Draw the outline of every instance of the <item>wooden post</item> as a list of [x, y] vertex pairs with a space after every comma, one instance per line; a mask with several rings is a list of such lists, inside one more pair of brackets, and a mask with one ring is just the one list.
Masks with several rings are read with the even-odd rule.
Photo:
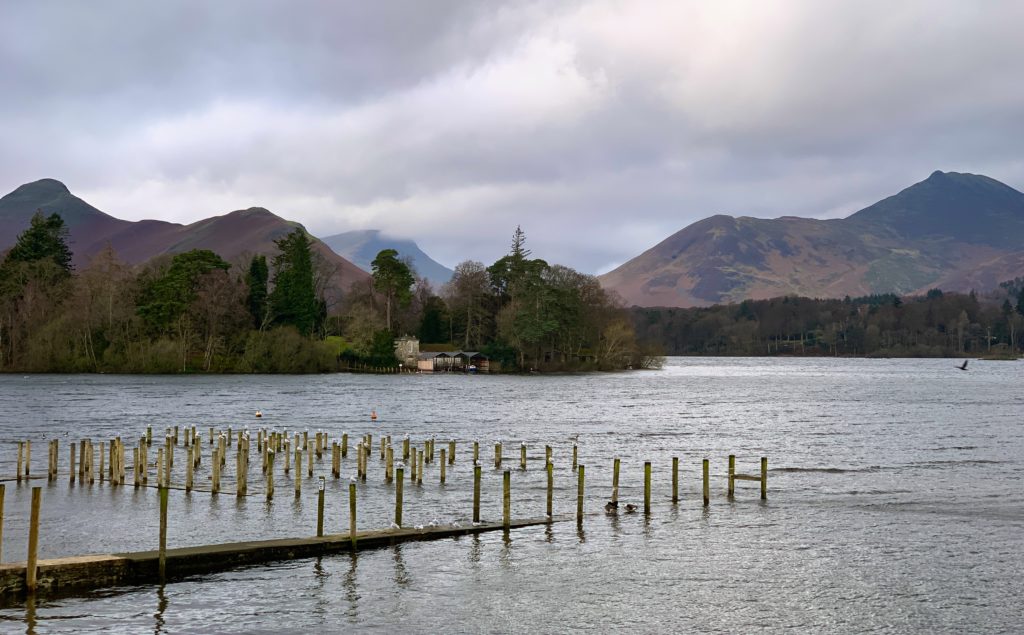
[[5, 484], [0, 484], [0, 563], [2, 563], [3, 528], [3, 516], [4, 508], [5, 488]]
[[169, 490], [166, 485], [159, 489], [160, 503], [159, 545], [158, 567], [160, 584], [164, 583], [166, 579], [166, 555], [168, 506]]
[[[163, 468], [165, 459], [164, 454], [164, 448], [160, 447], [162, 448], [158, 448], [157, 461], [157, 486], [160, 487], [164, 486], [163, 477], [164, 470]], [[90, 482], [91, 484], [91, 477]]]
[[500, 441], [495, 444], [495, 450], [494, 463], [495, 469], [500, 469], [501, 465], [502, 457], [502, 445]]
[[473, 441], [473, 461], [475, 465], [479, 460], [479, 445], [478, 441]]
[[545, 445], [545, 464], [551, 464], [552, 460], [552, 449], [550, 445]]
[[307, 441], [306, 445], [307, 457], [307, 476], [311, 479], [313, 476], [313, 469], [314, 449], [313, 445], [311, 441]]
[[456, 446], [456, 441], [453, 439], [449, 441], [448, 456], [448, 460], [450, 464], [455, 464]]
[[17, 453], [16, 481], [20, 483], [22, 479], [23, 464], [24, 454], [24, 442], [19, 441], [17, 445], [18, 448]]
[[[268, 462], [266, 476], [267, 479], [266, 484], [266, 497], [268, 501], [272, 500], [274, 492], [274, 470], [273, 468], [275, 453], [271, 452], [268, 456]], [[297, 473], [296, 480], [298, 480], [298, 475]]]
[[[133, 484], [136, 489], [141, 485], [139, 459], [140, 453], [140, 449], [137, 447], [133, 449]], [[72, 448], [72, 483], [74, 478], [74, 468], [73, 464], [74, 460], [74, 448]]]
[[356, 543], [357, 539], [356, 534], [357, 521], [356, 516], [357, 507], [356, 502], [357, 500], [356, 483], [352, 480], [349, 485], [349, 505], [350, 517], [349, 521], [351, 546], [354, 552], [356, 548]]
[[440, 462], [440, 483], [444, 484], [446, 480], [446, 467], [447, 463], [446, 458], [446, 449], [442, 447], [440, 451], [439, 464]]
[[547, 480], [546, 514], [549, 519], [553, 517], [553, 464], [550, 461], [546, 464]]
[[171, 483], [171, 479], [173, 462], [173, 449], [174, 447], [170, 437], [167, 437], [165, 457], [165, 470], [164, 483], [165, 487], [170, 487]]
[[585, 469], [584, 465], [577, 465], [578, 477], [577, 515], [577, 522], [578, 526], [583, 526], [583, 521], [584, 507]]
[[219, 449], [215, 446], [212, 453], [211, 462], [212, 479], [211, 480], [211, 494], [218, 494], [220, 489], [221, 473], [221, 464], [219, 456]]
[[527, 448], [525, 442], [521, 443], [520, 462], [520, 466], [524, 471], [527, 467]]
[[767, 495], [768, 462], [767, 457], [761, 457], [761, 499], [766, 501]]
[[572, 470], [575, 471], [578, 466], [578, 446], [574, 443], [572, 450]]
[[394, 450], [390, 443], [386, 449], [385, 468], [385, 481], [389, 483], [393, 480], [393, 473], [394, 465], [393, 467]]
[[396, 485], [395, 494], [396, 498], [395, 509], [395, 524], [400, 528], [402, 524], [403, 488], [404, 490], [404, 468], [400, 465], [396, 470]]
[[25, 475], [27, 479], [30, 475], [31, 451], [31, 440], [25, 440]]
[[679, 461], [678, 457], [672, 457], [672, 503], [678, 503], [678, 469]]
[[417, 484], [422, 484], [424, 467], [424, 452], [422, 449], [419, 453], [419, 461], [416, 473], [417, 477]]
[[506, 469], [503, 476], [503, 524], [506, 531], [510, 530], [511, 514], [511, 505], [510, 484], [511, 474], [510, 470]]
[[620, 459], [616, 457], [613, 462], [612, 492], [611, 502], [617, 504], [618, 500], [619, 484], [620, 463]]
[[348, 434], [343, 432], [341, 443], [341, 454], [342, 458], [347, 457], [348, 447]]
[[480, 465], [475, 465], [474, 468], [473, 503], [473, 523], [480, 523], [480, 493], [481, 475], [482, 469]]
[[710, 498], [709, 495], [709, 459], [703, 459], [702, 467], [703, 477], [703, 503], [705, 507], [709, 505]]
[[731, 454], [728, 457], [728, 475], [727, 496], [731, 498], [734, 496], [735, 488], [735, 455]]
[[39, 522], [42, 487], [33, 487], [31, 498], [30, 526], [29, 531], [27, 563], [26, 564], [26, 589], [29, 594], [34, 594], [37, 586], [37, 565], [39, 530]]
[[301, 456], [298, 449], [296, 452], [296, 473], [293, 480], [295, 497], [297, 499], [301, 497], [301, 484], [302, 480], [301, 471]]
[[435, 450], [435, 439], [431, 438], [429, 441], [429, 451], [427, 457], [427, 462], [432, 464], [434, 460]]
[[644, 514], [650, 514], [651, 488], [651, 461], [644, 462]]
[[317, 537], [322, 537], [324, 533], [324, 514], [325, 492], [325, 479], [322, 475], [319, 479], [318, 488], [318, 509], [317, 532]]
[[[190, 493], [193, 487], [194, 463], [191, 455], [193, 451], [192, 446], [185, 446], [189, 449], [186, 450], [187, 456], [185, 467], [185, 489], [186, 493]], [[188, 438], [186, 434], [186, 439]]]
[[407, 434], [403, 439], [402, 453], [403, 461], [408, 461], [410, 456], [410, 439]]

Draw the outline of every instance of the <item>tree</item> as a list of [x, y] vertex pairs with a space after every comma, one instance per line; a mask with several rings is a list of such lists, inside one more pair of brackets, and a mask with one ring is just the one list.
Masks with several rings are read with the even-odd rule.
[[252, 258], [246, 278], [248, 289], [246, 304], [253, 321], [255, 328], [262, 330], [266, 325], [267, 320], [269, 271], [265, 255], [257, 255]]
[[67, 243], [68, 230], [59, 214], [54, 213], [47, 217], [43, 214], [42, 210], [38, 210], [31, 219], [29, 228], [19, 235], [15, 244], [8, 253], [5, 259], [5, 263], [22, 262], [26, 263], [41, 260], [50, 260], [66, 273], [70, 274], [72, 267], [71, 263], [72, 255]]
[[487, 317], [485, 301], [488, 294], [489, 284], [487, 268], [479, 262], [469, 260], [458, 264], [455, 268], [453, 277], [445, 287], [445, 294], [452, 312], [458, 314], [460, 320], [464, 319], [463, 332], [464, 348], [469, 349], [477, 348], [482, 344], [484, 336], [484, 322]]
[[373, 283], [376, 290], [385, 296], [385, 324], [388, 331], [392, 331], [392, 308], [394, 304], [404, 306], [408, 304], [412, 298], [410, 289], [416, 280], [408, 264], [398, 258], [398, 252], [393, 249], [386, 249], [379, 252], [371, 263]]
[[311, 249], [311, 242], [304, 229], [298, 228], [283, 238], [274, 241], [281, 252], [273, 258], [272, 263], [274, 270], [274, 288], [269, 297], [269, 303], [274, 321], [279, 324], [293, 326], [303, 335], [310, 335], [316, 327], [322, 306], [316, 295]]

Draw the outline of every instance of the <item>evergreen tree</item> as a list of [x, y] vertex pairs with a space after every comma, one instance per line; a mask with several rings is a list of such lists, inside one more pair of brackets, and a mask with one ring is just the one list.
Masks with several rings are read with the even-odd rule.
[[379, 252], [371, 264], [374, 288], [385, 296], [385, 321], [387, 330], [392, 332], [392, 306], [397, 303], [402, 306], [407, 306], [412, 297], [410, 289], [414, 283], [415, 279], [408, 265], [398, 258], [398, 252], [393, 249], [386, 249]]
[[274, 288], [269, 297], [269, 301], [274, 320], [279, 324], [294, 326], [301, 334], [308, 335], [315, 330], [320, 312], [320, 304], [316, 296], [311, 249], [311, 241], [303, 229], [299, 228], [275, 242], [280, 252], [272, 261], [274, 272]]
[[252, 258], [246, 280], [248, 288], [247, 307], [252, 317], [255, 328], [259, 329], [263, 328], [267, 315], [267, 308], [269, 273], [266, 257], [262, 255], [257, 255]]
[[175, 256], [166, 272], [144, 284], [137, 312], [151, 327], [158, 331], [168, 331], [195, 300], [197, 287], [201, 276], [215, 270], [227, 271], [231, 266], [215, 253], [209, 250], [195, 249]]
[[28, 262], [43, 260], [50, 260], [67, 273], [71, 273], [72, 267], [71, 263], [72, 255], [67, 243], [68, 230], [59, 214], [55, 213], [45, 217], [42, 210], [38, 210], [31, 219], [29, 228], [19, 235], [15, 244], [6, 256], [5, 263]]

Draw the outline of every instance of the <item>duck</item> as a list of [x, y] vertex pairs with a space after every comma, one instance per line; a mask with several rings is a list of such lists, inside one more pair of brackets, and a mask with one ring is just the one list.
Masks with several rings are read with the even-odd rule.
[[613, 514], [617, 513], [618, 507], [618, 501], [608, 501], [604, 507], [606, 513]]
[[255, 412], [255, 418], [260, 418], [262, 417], [262, 413], [261, 410], [257, 409]]
[[637, 506], [633, 504], [627, 504], [625, 507], [625, 511], [627, 514], [631, 514], [636, 512], [637, 510]]

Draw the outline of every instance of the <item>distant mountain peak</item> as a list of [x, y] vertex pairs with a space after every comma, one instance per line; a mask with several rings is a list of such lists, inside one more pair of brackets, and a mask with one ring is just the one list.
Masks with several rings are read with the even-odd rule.
[[58, 180], [50, 178], [45, 178], [22, 185], [15, 189], [9, 196], [29, 196], [38, 197], [49, 196], [54, 197], [64, 195], [71, 195], [70, 191], [65, 184]]

